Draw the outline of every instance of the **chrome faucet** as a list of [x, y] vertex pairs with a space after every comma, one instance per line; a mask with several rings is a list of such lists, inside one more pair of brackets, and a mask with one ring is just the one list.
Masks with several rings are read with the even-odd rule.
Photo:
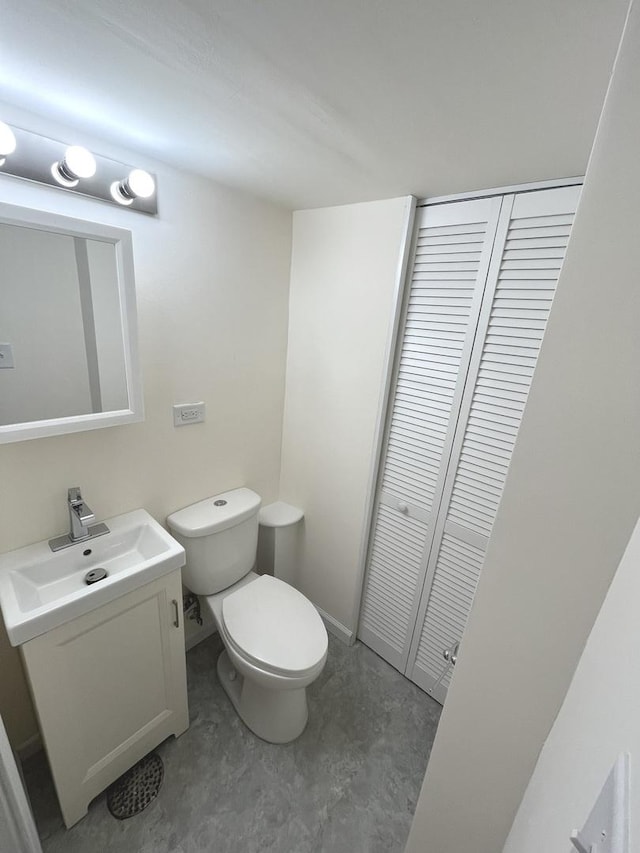
[[90, 537], [89, 524], [95, 520], [95, 515], [88, 505], [83, 501], [79, 487], [73, 487], [68, 489], [68, 505], [70, 524], [69, 538], [74, 542], [80, 541]]
[[67, 501], [69, 516], [69, 533], [49, 540], [49, 545], [52, 551], [57, 551], [80, 542], [84, 542], [110, 532], [105, 523], [92, 524], [95, 520], [95, 514], [82, 498], [80, 487], [73, 487], [68, 489]]

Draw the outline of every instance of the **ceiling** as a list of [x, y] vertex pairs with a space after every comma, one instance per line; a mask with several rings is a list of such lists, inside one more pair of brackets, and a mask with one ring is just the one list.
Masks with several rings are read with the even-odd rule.
[[583, 173], [625, 17], [628, 0], [299, 0], [3, 0], [0, 33], [0, 101], [173, 165], [274, 200], [294, 209], [406, 195], [430, 196]]

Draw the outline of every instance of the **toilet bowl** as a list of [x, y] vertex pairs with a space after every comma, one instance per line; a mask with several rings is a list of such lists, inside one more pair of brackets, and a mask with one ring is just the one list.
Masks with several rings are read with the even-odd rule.
[[259, 576], [252, 572], [247, 577], [229, 589], [204, 599], [213, 616], [226, 650], [218, 659], [217, 670], [222, 684], [239, 715], [252, 731], [265, 740], [276, 743], [288, 742], [299, 736], [305, 728], [308, 717], [306, 687], [316, 679], [324, 667], [327, 654], [327, 635], [322, 621], [309, 601], [292, 587], [267, 575]]
[[274, 743], [290, 742], [301, 734], [308, 720], [306, 689], [320, 674], [326, 661], [328, 640], [324, 624], [312, 603], [294, 587], [270, 575], [258, 575], [252, 570], [255, 560], [260, 499], [252, 490], [241, 488], [224, 493], [169, 515], [167, 522], [173, 534], [185, 548], [187, 560], [182, 579], [188, 588], [200, 596], [201, 602], [212, 614], [225, 648], [218, 660], [217, 669], [222, 686], [242, 720], [257, 736]]

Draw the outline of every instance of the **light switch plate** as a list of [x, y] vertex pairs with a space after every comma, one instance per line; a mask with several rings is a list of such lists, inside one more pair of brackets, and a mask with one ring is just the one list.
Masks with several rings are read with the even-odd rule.
[[629, 853], [629, 754], [623, 753], [618, 758], [606, 781], [582, 830], [573, 830], [570, 839], [578, 853]]
[[15, 366], [13, 356], [12, 344], [8, 343], [0, 343], [0, 369], [14, 368]]
[[201, 401], [192, 403], [176, 404], [173, 407], [173, 420], [174, 426], [183, 426], [196, 423], [205, 422], [205, 403]]

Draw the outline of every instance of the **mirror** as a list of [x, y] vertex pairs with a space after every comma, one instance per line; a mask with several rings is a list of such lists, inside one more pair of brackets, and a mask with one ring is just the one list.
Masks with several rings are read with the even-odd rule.
[[8, 205], [0, 204], [0, 442], [16, 441], [138, 421], [143, 419], [141, 383], [137, 353], [135, 295], [131, 233], [122, 229]]

